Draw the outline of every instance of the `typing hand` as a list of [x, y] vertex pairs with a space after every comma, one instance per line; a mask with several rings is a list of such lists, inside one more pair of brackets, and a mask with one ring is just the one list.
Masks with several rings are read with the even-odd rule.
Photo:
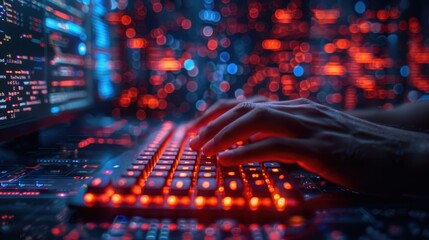
[[[267, 160], [276, 160], [286, 163], [295, 163], [332, 181], [353, 189], [368, 191], [392, 191], [401, 184], [392, 187], [395, 183], [392, 179], [398, 179], [397, 175], [404, 165], [403, 158], [404, 151], [412, 151], [410, 146], [418, 139], [427, 140], [426, 135], [376, 124], [363, 120], [306, 99], [298, 99], [290, 101], [274, 102], [246, 102], [214, 106], [195, 122], [195, 129], [201, 128], [198, 135], [191, 141], [191, 147], [195, 149], [201, 149], [203, 153], [209, 156], [217, 154], [221, 165], [234, 165], [249, 162], [259, 162]], [[224, 151], [232, 145], [239, 141], [245, 140], [256, 135], [264, 135], [262, 139], [232, 150]], [[378, 171], [382, 171], [383, 175], [378, 175]]]

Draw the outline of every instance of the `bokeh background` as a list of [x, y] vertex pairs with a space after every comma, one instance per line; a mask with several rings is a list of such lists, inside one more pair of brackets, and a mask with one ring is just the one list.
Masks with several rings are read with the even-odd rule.
[[173, 0], [169, 1], [149, 0], [112, 0], [109, 5], [110, 10], [104, 16], [112, 26], [109, 33], [114, 44], [111, 56], [99, 68], [107, 67], [113, 72], [102, 82], [98, 82], [99, 98], [110, 101], [113, 106], [111, 114], [115, 117], [132, 116], [140, 120], [192, 118], [220, 98], [243, 98], [254, 95], [263, 95], [274, 100], [284, 100], [304, 97], [343, 110], [370, 107], [388, 109], [400, 104], [426, 98], [429, 91], [429, 2], [404, 0], [388, 1], [346, 1], [320, 0], [310, 1], [302, 0], [280, 1], [251, 0], [247, 1], [227, 0]]

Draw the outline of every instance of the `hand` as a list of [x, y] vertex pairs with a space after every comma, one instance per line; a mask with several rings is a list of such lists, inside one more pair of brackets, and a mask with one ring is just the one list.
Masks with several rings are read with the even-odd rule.
[[[201, 149], [203, 153], [209, 156], [219, 153], [218, 158], [222, 165], [234, 165], [249, 162], [257, 162], [269, 160], [276, 160], [286, 163], [297, 163], [304, 168], [332, 181], [356, 190], [381, 192], [394, 192], [403, 185], [404, 181], [399, 181], [398, 175], [407, 170], [404, 156], [413, 151], [413, 146], [417, 139], [428, 142], [427, 135], [375, 124], [352, 116], [306, 99], [297, 99], [292, 101], [259, 103], [251, 102], [242, 102], [227, 111], [223, 108], [212, 108], [206, 114], [196, 121], [197, 127], [210, 122], [207, 126], [201, 129], [199, 133], [191, 142], [191, 147], [195, 149]], [[225, 151], [232, 145], [239, 141], [246, 140], [256, 135], [264, 135], [259, 140], [236, 149]]]

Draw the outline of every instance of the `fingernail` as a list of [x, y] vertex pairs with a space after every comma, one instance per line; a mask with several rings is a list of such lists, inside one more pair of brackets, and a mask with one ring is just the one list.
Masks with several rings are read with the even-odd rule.
[[211, 156], [215, 153], [212, 152], [214, 145], [214, 141], [212, 138], [210, 141], [205, 144], [202, 148], [202, 152], [207, 156]]
[[198, 135], [192, 139], [189, 144], [190, 144], [190, 147], [195, 150], [197, 148], [200, 137], [199, 139], [199, 135]]

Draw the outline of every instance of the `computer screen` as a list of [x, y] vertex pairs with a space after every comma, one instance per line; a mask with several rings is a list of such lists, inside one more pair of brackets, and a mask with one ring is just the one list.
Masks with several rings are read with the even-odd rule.
[[[0, 129], [4, 129], [49, 118], [50, 123], [58, 121], [48, 117], [60, 116], [87, 108], [93, 104], [96, 88], [102, 85], [94, 83], [94, 79], [101, 82], [110, 80], [109, 64], [110, 58], [110, 45], [108, 25], [104, 18], [107, 10], [104, 1], [74, 0], [47, 0], [43, 1], [21, 0], [3, 0], [0, 6]], [[104, 97], [111, 97], [112, 91], [104, 82]]]

